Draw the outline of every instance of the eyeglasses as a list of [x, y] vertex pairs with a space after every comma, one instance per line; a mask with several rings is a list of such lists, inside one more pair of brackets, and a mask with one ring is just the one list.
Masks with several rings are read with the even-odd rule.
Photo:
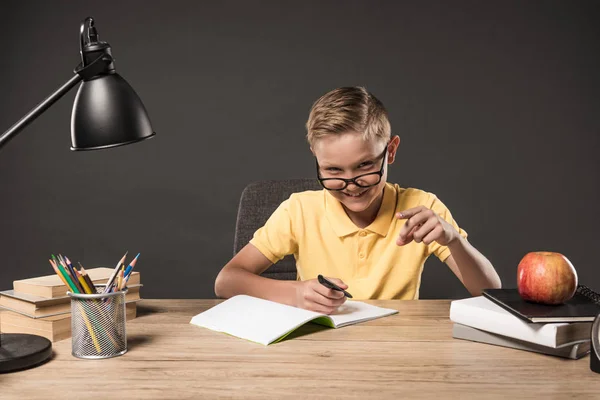
[[316, 159], [317, 177], [322, 187], [328, 190], [335, 191], [340, 191], [346, 189], [349, 183], [351, 183], [362, 188], [367, 188], [379, 184], [382, 177], [386, 158], [387, 148], [387, 144], [382, 154], [375, 159], [383, 158], [380, 170], [376, 172], [366, 173], [349, 179], [341, 178], [322, 178], [320, 174], [320, 168], [317, 160]]

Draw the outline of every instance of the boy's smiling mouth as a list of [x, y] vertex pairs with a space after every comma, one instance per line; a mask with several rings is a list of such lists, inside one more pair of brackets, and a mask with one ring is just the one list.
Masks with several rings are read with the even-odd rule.
[[341, 192], [346, 196], [355, 198], [363, 196], [369, 189], [367, 189], [360, 192], [354, 193]]

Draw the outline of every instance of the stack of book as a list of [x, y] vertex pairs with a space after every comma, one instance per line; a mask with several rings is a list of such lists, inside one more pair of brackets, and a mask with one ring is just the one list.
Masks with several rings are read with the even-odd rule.
[[453, 323], [453, 337], [456, 338], [573, 359], [578, 359], [590, 353], [590, 331], [593, 320], [600, 311], [600, 302], [598, 294], [580, 284], [574, 297], [563, 305], [545, 305], [528, 302], [521, 299], [517, 289], [485, 289], [482, 296], [452, 301], [450, 309], [450, 318]]
[[[70, 298], [65, 294], [68, 290], [57, 274], [15, 281], [12, 290], [0, 291], [0, 330], [4, 333], [27, 333], [43, 336], [54, 342], [71, 337], [71, 305]], [[139, 272], [132, 272], [127, 285], [128, 291], [125, 297], [126, 305], [126, 320], [136, 318], [137, 308], [137, 302], [141, 300], [140, 293], [141, 284]], [[86, 270], [94, 284], [106, 284], [114, 269], [101, 267]]]
[[590, 332], [593, 320], [600, 311], [599, 294], [580, 284], [574, 297], [563, 305], [544, 305], [523, 301], [516, 289], [485, 289], [482, 296], [453, 301], [450, 306], [450, 320], [454, 322], [452, 333], [454, 338], [507, 347], [577, 360], [590, 352]]

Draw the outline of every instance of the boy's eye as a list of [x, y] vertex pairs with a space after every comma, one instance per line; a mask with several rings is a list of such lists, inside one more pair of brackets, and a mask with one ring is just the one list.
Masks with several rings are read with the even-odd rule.
[[340, 172], [341, 170], [341, 169], [334, 167], [328, 167], [324, 169], [328, 172]]
[[368, 168], [372, 166], [373, 164], [373, 162], [371, 161], [366, 161], [368, 162], [364, 162], [359, 165], [358, 168]]

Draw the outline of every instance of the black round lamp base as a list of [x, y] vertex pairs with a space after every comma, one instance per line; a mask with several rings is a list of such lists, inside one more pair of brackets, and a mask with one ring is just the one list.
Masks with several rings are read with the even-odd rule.
[[597, 355], [596, 350], [592, 347], [590, 358], [590, 367], [593, 372], [600, 373], [600, 360]]
[[8, 372], [25, 369], [41, 364], [49, 358], [52, 354], [52, 343], [44, 337], [34, 335], [14, 333], [16, 334], [7, 333], [9, 334], [1, 334], [0, 347], [0, 373]]

